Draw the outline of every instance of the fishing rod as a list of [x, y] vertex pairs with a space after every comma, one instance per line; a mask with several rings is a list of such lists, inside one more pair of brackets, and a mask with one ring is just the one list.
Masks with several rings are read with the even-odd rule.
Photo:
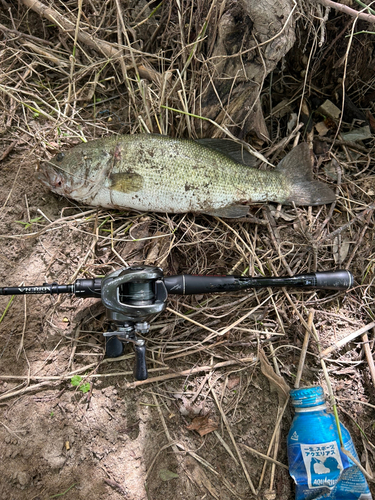
[[116, 357], [122, 355], [124, 342], [133, 342], [135, 353], [135, 366], [134, 375], [137, 380], [147, 379], [146, 352], [145, 341], [136, 335], [139, 334], [143, 336], [149, 332], [151, 317], [165, 310], [168, 294], [186, 295], [210, 293], [224, 293], [254, 288], [277, 287], [291, 287], [301, 289], [313, 289], [341, 291], [351, 288], [354, 281], [353, 276], [348, 270], [342, 270], [300, 274], [289, 277], [250, 277], [227, 275], [183, 275], [165, 276], [161, 268], [150, 266], [130, 266], [113, 272], [103, 278], [78, 279], [72, 284], [45, 283], [39, 286], [0, 287], [0, 295], [52, 294], [71, 294], [82, 298], [93, 297], [100, 298], [106, 308], [110, 329], [103, 334], [106, 338], [106, 357]]

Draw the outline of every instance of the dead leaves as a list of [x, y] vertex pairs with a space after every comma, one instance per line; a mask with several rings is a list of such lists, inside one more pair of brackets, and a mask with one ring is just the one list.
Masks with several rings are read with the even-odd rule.
[[193, 419], [191, 424], [185, 428], [189, 430], [194, 430], [198, 432], [200, 436], [203, 436], [218, 429], [218, 424], [211, 418], [209, 413], [203, 416], [198, 416]]

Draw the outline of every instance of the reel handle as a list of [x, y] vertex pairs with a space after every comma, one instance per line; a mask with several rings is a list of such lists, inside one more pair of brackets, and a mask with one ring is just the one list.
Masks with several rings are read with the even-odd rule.
[[134, 344], [135, 357], [134, 372], [134, 376], [136, 380], [146, 380], [148, 377], [148, 372], [146, 362], [146, 347], [144, 341], [139, 341]]

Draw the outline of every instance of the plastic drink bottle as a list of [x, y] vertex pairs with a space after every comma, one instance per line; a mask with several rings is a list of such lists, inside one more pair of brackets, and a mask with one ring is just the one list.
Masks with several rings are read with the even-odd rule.
[[[346, 500], [373, 500], [364, 475], [360, 470], [345, 454], [340, 451], [340, 442], [335, 419], [332, 413], [327, 413], [323, 389], [320, 385], [306, 388], [296, 389], [290, 391], [291, 400], [296, 412], [288, 436], [288, 451], [289, 471], [296, 484], [296, 500], [312, 500], [323, 499]], [[340, 424], [344, 448], [351, 453], [354, 458], [359, 460], [349, 432], [344, 426]]]

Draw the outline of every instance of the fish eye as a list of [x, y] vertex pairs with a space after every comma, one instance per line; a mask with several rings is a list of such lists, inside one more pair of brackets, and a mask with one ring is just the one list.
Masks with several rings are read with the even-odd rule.
[[62, 161], [65, 155], [64, 153], [58, 153], [57, 157], [56, 155], [56, 160], [60, 162], [61, 161]]

